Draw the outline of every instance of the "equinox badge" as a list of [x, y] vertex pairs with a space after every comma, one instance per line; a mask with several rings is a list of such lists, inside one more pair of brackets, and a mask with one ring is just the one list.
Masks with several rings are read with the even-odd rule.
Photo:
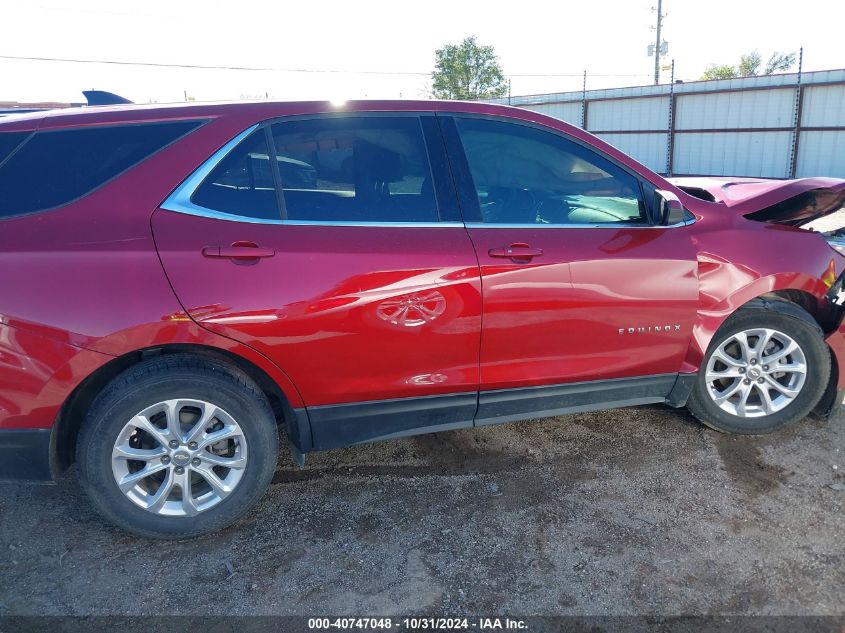
[[681, 331], [681, 324], [675, 324], [673, 325], [662, 325], [641, 327], [619, 328], [618, 331], [619, 334], [628, 334], [643, 333], [660, 332]]

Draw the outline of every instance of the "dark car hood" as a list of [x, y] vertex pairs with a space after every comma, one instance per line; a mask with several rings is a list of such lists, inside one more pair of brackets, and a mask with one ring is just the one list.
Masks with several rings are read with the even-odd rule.
[[754, 220], [799, 226], [839, 210], [845, 205], [845, 180], [830, 178], [806, 178], [790, 180], [757, 179], [745, 178], [714, 178], [681, 177], [667, 179], [674, 185], [696, 197], [722, 204], [734, 212]]

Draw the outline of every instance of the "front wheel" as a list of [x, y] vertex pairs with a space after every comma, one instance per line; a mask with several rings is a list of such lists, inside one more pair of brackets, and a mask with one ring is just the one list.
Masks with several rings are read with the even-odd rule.
[[807, 313], [803, 319], [797, 307], [789, 306], [794, 315], [775, 310], [771, 304], [742, 308], [719, 329], [708, 349], [687, 406], [697, 418], [710, 427], [723, 432], [742, 434], [766, 434], [792, 424], [806, 417], [820, 399], [826, 387], [830, 371], [830, 359], [821, 330]]
[[77, 459], [82, 486], [102, 515], [117, 526], [141, 536], [160, 538], [186, 538], [220, 529], [238, 519], [253, 506], [270, 483], [276, 464], [278, 448], [278, 429], [266, 397], [245, 374], [214, 361], [187, 355], [157, 357], [136, 365], [117, 377], [93, 403], [77, 443]]

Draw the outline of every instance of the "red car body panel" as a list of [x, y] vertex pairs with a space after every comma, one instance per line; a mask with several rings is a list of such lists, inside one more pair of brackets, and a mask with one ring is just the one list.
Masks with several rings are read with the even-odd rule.
[[[690, 348], [680, 372], [696, 372], [714, 333], [731, 314], [748, 301], [769, 293], [791, 289], [808, 293], [816, 299], [820, 314], [827, 314], [832, 308], [825, 296], [832, 283], [845, 269], [845, 258], [829, 247], [821, 235], [795, 228], [750, 221], [740, 215], [712, 210], [688, 229], [696, 244], [698, 269], [699, 301]], [[789, 253], [789, 257], [772, 255], [774, 253]]]
[[[309, 406], [477, 390], [481, 299], [477, 259], [464, 228], [420, 228], [303, 226], [250, 224], [190, 216], [162, 210], [155, 212], [152, 224], [162, 261], [187, 313], [203, 327], [251, 346], [287, 370]], [[238, 265], [229, 260], [202, 256], [203, 247], [229, 244], [245, 240], [275, 250], [275, 256], [256, 263]]]
[[0, 383], [3, 387], [0, 393], [0, 428], [51, 428], [61, 407], [74, 388], [85, 378], [114, 357], [80, 348], [51, 336], [44, 336], [31, 329], [14, 327], [4, 324], [0, 328]]
[[[480, 255], [484, 294], [484, 326], [482, 332], [481, 389], [496, 389], [677, 372], [687, 349], [698, 300], [695, 255], [691, 241], [662, 228], [607, 229], [523, 228], [472, 228], [468, 230]], [[508, 247], [510, 242], [521, 242], [544, 251], [529, 264], [483, 257], [490, 249]], [[661, 330], [640, 334], [638, 327], [661, 326]]]
[[[201, 127], [79, 200], [52, 210], [2, 220], [0, 243], [0, 428], [51, 428], [72, 391], [100, 367], [125, 354], [168, 344], [198, 345], [224, 350], [247, 360], [276, 381], [292, 408], [647, 375], [696, 372], [714, 332], [738, 307], [766, 293], [791, 289], [812, 295], [822, 315], [833, 309], [825, 293], [845, 269], [845, 258], [826, 246], [823, 237], [800, 229], [751, 221], [743, 216], [812, 189], [845, 190], [845, 182], [828, 179], [742, 183], [726, 188], [723, 181], [677, 183], [707, 189], [722, 203], [695, 198], [587, 132], [531, 111], [479, 103], [401, 102], [353, 102], [339, 108], [323, 102], [110, 107], [9, 117], [0, 122], [0, 132], [57, 129], [141, 121], [206, 120]], [[250, 126], [276, 117], [337, 111], [467, 112], [529, 121], [552, 128], [592, 146], [658, 187], [675, 193], [697, 221], [680, 228], [582, 229], [570, 236], [566, 229], [392, 228], [262, 226], [184, 215], [159, 208], [167, 196], [214, 152]], [[250, 266], [202, 256], [202, 249], [246, 240], [274, 249], [276, 256]], [[523, 242], [544, 252], [531, 264], [488, 258], [485, 252]], [[839, 366], [839, 388], [845, 387], [845, 331], [833, 328], [826, 334]], [[407, 308], [423, 317], [420, 326], [400, 324], [396, 314]], [[638, 331], [650, 325], [672, 325], [669, 331]]]

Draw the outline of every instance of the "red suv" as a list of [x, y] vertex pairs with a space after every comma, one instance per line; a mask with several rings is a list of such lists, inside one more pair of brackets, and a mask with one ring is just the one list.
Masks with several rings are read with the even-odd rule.
[[92, 502], [108, 520], [139, 535], [180, 538], [222, 528], [255, 505], [274, 474], [281, 425], [300, 466], [306, 453], [368, 441], [589, 410], [652, 403], [686, 406], [700, 421], [723, 432], [767, 433], [815, 413], [827, 416], [843, 401], [845, 350], [840, 308], [845, 262], [837, 236], [798, 227], [843, 207], [845, 180], [666, 180], [586, 132], [530, 111], [472, 102], [257, 103], [81, 109], [8, 117], [0, 126], [0, 476], [48, 480], [74, 462]]

